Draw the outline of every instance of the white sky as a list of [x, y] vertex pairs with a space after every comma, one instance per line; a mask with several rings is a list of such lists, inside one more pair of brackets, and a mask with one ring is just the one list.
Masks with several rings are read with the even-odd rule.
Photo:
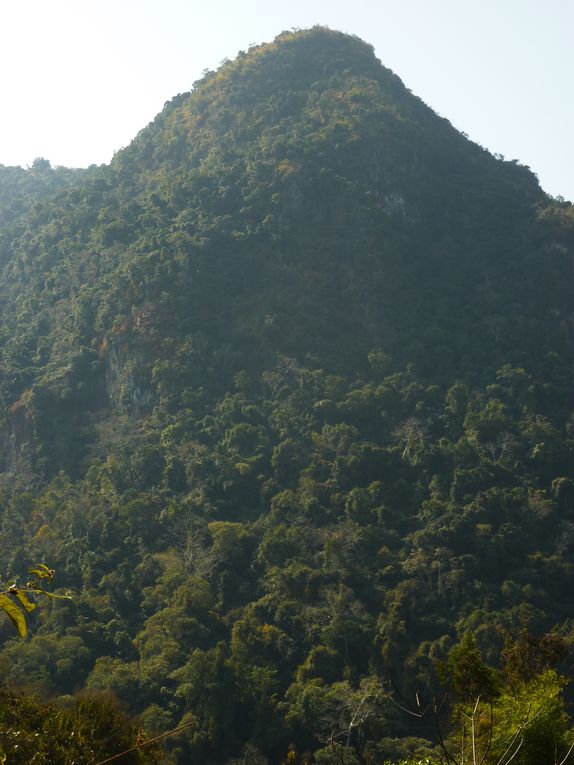
[[109, 0], [0, 0], [0, 164], [28, 166], [38, 155], [49, 159], [53, 165], [82, 166], [109, 161], [116, 150], [128, 144], [174, 94], [188, 90], [204, 69], [214, 69], [224, 57], [232, 58], [253, 43], [268, 41], [284, 29], [322, 24], [356, 34], [373, 45], [382, 63], [395, 71], [413, 92], [476, 141], [495, 152], [528, 165], [538, 174], [543, 189], [574, 201], [574, 0], [287, 0]]

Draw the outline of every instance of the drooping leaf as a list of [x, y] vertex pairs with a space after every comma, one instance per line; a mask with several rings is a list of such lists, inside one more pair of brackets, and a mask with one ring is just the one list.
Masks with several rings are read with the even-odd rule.
[[13, 623], [21, 637], [25, 636], [27, 632], [27, 628], [25, 616], [23, 612], [20, 608], [9, 596], [0, 593], [0, 607]]
[[38, 594], [40, 594], [52, 599], [72, 599], [72, 593], [68, 590], [63, 592], [59, 592], [55, 593], [43, 590], [38, 588], [37, 589], [30, 590]]
[[33, 575], [38, 579], [52, 579], [54, 575], [54, 571], [44, 564], [36, 564], [36, 566], [29, 569], [29, 573]]
[[37, 604], [29, 600], [25, 593], [21, 590], [15, 589], [10, 591], [18, 600], [27, 613], [31, 613], [37, 606]]

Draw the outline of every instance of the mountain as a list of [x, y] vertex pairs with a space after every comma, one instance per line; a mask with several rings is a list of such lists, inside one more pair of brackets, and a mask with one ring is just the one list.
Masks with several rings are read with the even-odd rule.
[[20, 167], [9, 167], [0, 165], [0, 225], [5, 226], [28, 212], [33, 205], [41, 203], [45, 198], [52, 196], [59, 191], [78, 184], [88, 176], [89, 170], [60, 167], [53, 168], [48, 160], [37, 158], [27, 170]]
[[33, 636], [23, 644], [6, 638], [0, 656], [8, 680], [62, 695], [78, 688], [110, 688], [157, 733], [193, 715], [198, 726], [175, 743], [169, 761], [223, 763], [241, 752], [276, 762], [294, 741], [298, 751], [324, 749], [333, 726], [347, 726], [355, 757], [391, 757], [391, 740], [414, 731], [390, 703], [375, 706], [356, 733], [347, 719], [365, 691], [392, 676], [406, 692], [438, 687], [437, 665], [470, 629], [485, 657], [496, 665], [503, 643], [526, 631], [569, 634], [574, 483], [572, 372], [574, 216], [571, 205], [546, 197], [529, 168], [493, 157], [431, 111], [356, 38], [322, 28], [282, 34], [273, 43], [252, 48], [179, 95], [108, 166], [93, 168], [78, 182], [7, 217], [0, 230], [1, 294], [2, 571], [17, 573], [36, 560], [47, 560], [76, 597], [41, 611]]

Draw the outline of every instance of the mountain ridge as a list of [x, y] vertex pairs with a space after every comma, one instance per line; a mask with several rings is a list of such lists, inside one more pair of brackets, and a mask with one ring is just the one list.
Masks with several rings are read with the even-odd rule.
[[283, 34], [225, 64], [174, 99], [113, 161], [0, 229], [1, 461], [0, 567], [11, 575], [37, 560], [47, 560], [75, 598], [44, 609], [25, 644], [3, 639], [0, 662], [11, 684], [31, 678], [44, 693], [68, 694], [80, 687], [111, 690], [155, 733], [196, 718], [197, 728], [173, 744], [165, 762], [278, 762], [309, 750], [324, 764], [339, 756], [332, 721], [348, 726], [344, 755], [350, 762], [396, 760], [432, 746], [388, 701], [373, 703], [356, 734], [348, 727], [361, 698], [378, 699], [391, 676], [406, 694], [440, 689], [438, 666], [456, 654], [470, 630], [485, 661], [500, 668], [504, 641], [518, 641], [525, 631], [569, 637], [574, 480], [574, 402], [571, 365], [574, 232], [572, 206], [545, 196], [529, 169], [495, 158], [438, 117], [377, 61], [371, 47], [347, 35], [317, 28]]

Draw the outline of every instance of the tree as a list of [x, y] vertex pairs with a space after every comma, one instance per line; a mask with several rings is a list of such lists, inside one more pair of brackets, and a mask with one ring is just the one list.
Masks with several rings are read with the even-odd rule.
[[438, 667], [439, 676], [443, 682], [451, 691], [456, 699], [464, 703], [473, 702], [476, 698], [491, 699], [496, 695], [498, 679], [497, 672], [487, 665], [483, 659], [472, 634], [467, 632], [460, 643], [451, 649], [445, 662], [439, 662]]
[[[441, 753], [441, 761], [449, 765], [528, 765], [565, 765], [574, 761], [574, 733], [567, 712], [563, 693], [567, 680], [547, 665], [564, 658], [563, 643], [552, 636], [528, 641], [523, 638], [505, 651], [506, 662], [514, 661], [508, 673], [497, 672], [485, 663], [471, 635], [467, 632], [460, 644], [451, 649], [447, 660], [439, 665], [439, 672], [454, 696], [449, 709], [447, 696], [428, 705], [423, 704], [418, 694], [416, 709], [410, 712], [425, 722], [434, 733]], [[446, 726], [441, 716], [447, 711], [451, 721]]]
[[0, 749], [0, 762], [9, 765], [27, 765], [32, 762], [41, 765], [90, 765], [109, 762], [118, 752], [125, 752], [120, 761], [125, 765], [149, 765], [160, 762], [159, 750], [152, 743], [148, 746], [142, 730], [135, 727], [126, 715], [119, 709], [116, 700], [106, 695], [84, 695], [77, 699], [65, 697], [58, 703], [49, 703], [34, 696], [13, 692], [0, 687], [0, 723], [4, 753]]

